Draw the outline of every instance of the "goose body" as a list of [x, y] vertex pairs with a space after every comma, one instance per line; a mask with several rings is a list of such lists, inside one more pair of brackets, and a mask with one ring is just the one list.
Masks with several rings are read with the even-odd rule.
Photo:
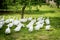
[[8, 19], [4, 22], [6, 23], [10, 23], [10, 19]]
[[36, 20], [32, 20], [28, 25], [25, 26], [28, 28], [36, 22]]
[[15, 20], [11, 23], [13, 23], [13, 25], [17, 25], [21, 22], [19, 20]]
[[43, 19], [43, 17], [40, 17], [36, 20], [38, 21]]
[[20, 31], [21, 27], [22, 26], [18, 26], [13, 30], [17, 32], [18, 31]]
[[11, 27], [13, 26], [13, 23], [10, 23], [6, 26]]
[[43, 24], [38, 24], [35, 26], [35, 30], [38, 30], [43, 27]]
[[25, 19], [21, 19], [20, 22], [27, 22], [27, 19], [23, 18]]
[[10, 21], [11, 22], [13, 22], [15, 20], [11, 18]]
[[33, 25], [31, 25], [28, 30], [30, 31], [28, 32], [32, 32], [33, 30]]
[[21, 30], [22, 26], [25, 26], [22, 24], [18, 24], [16, 28], [13, 30], [17, 32]]
[[4, 21], [4, 16], [0, 21], [0, 22]]
[[47, 25], [50, 24], [50, 21], [48, 17], [45, 21]]
[[4, 26], [0, 24], [0, 29]]
[[49, 30], [50, 29], [50, 25], [47, 25], [46, 28], [46, 30]]
[[4, 22], [0, 22], [0, 25], [4, 25]]
[[5, 30], [5, 34], [10, 34], [11, 32], [11, 31], [9, 27]]
[[26, 27], [28, 28], [32, 25], [34, 24], [28, 24]]
[[23, 25], [25, 24], [20, 23], [16, 26], [26, 27]]
[[29, 16], [28, 21], [31, 21], [32, 19], [32, 17], [30, 17]]
[[3, 26], [4, 24], [4, 16], [0, 21], [0, 30]]
[[39, 30], [41, 25], [42, 24], [39, 24], [35, 26], [35, 30]]

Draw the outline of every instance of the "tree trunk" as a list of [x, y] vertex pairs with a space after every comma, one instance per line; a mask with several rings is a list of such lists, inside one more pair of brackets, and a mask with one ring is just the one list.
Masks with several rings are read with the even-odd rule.
[[22, 8], [21, 19], [24, 18], [24, 11], [26, 7], [26, 3]]

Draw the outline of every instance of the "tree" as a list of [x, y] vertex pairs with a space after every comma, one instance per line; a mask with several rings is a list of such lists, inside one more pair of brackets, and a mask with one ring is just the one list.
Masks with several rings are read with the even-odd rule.
[[25, 17], [24, 16], [24, 13], [26, 6], [30, 5], [28, 6], [33, 5], [40, 5], [41, 7], [42, 0], [20, 0], [20, 4], [23, 5], [22, 9], [21, 18]]
[[24, 4], [22, 8], [21, 18], [24, 18], [24, 11], [26, 7], [27, 4]]
[[20, 0], [20, 3], [22, 6], [21, 18], [24, 18], [24, 12], [27, 5], [29, 1], [30, 0]]

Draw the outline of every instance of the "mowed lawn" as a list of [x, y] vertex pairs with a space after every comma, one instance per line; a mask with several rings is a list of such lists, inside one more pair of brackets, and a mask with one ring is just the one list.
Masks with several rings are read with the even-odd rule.
[[[7, 28], [6, 24], [7, 25], [6, 23], [2, 28], [1, 30], [0, 28], [0, 40], [60, 40], [60, 9], [56, 8], [52, 8], [48, 6], [44, 5], [45, 6], [39, 7], [39, 11], [35, 10], [35, 6], [32, 6], [32, 11], [28, 11], [28, 6], [26, 9], [24, 16], [27, 18], [31, 16], [34, 18], [37, 18], [41, 16], [45, 17], [49, 17], [50, 19], [51, 24], [50, 22], [51, 27], [50, 31], [46, 31], [45, 28], [46, 25], [44, 25], [44, 27], [38, 31], [34, 30], [34, 31], [30, 33], [26, 27], [21, 29], [19, 32], [15, 32], [14, 29], [16, 26], [13, 26], [11, 29], [11, 34], [7, 35], [5, 33], [5, 29]], [[19, 19], [20, 19], [21, 16], [20, 13], [10, 12], [11, 13], [8, 12], [6, 13], [4, 13], [1, 15], [0, 16], [4, 16], [5, 20], [6, 19], [10, 17], [15, 17]], [[29, 23], [27, 22], [23, 24], [25, 24], [25, 26]], [[35, 26], [34, 25], [34, 27], [35, 27]]]

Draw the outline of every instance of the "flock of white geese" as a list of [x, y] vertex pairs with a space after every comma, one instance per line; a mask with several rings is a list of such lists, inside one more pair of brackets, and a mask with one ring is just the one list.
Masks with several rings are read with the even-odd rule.
[[[43, 28], [44, 24], [46, 24], [45, 28], [46, 30], [50, 30], [51, 25], [50, 27], [50, 21], [49, 17], [45, 18], [44, 17], [40, 17], [36, 19], [36, 18], [33, 19], [32, 17], [20, 19], [19, 21], [16, 17], [16, 19], [9, 17], [9, 18], [5, 20], [3, 16], [1, 19], [0, 17], [0, 30], [2, 28], [4, 24], [8, 24], [6, 25], [7, 27], [5, 30], [5, 34], [10, 34], [11, 32], [11, 27], [14, 27], [15, 24], [16, 26], [17, 27], [13, 30], [16, 32], [20, 31], [22, 29], [20, 28], [26, 27], [30, 33], [31, 32], [34, 30], [41, 30], [39, 29]], [[29, 21], [30, 22], [26, 25], [23, 24], [27, 22]], [[35, 27], [34, 25], [35, 23]], [[34, 26], [34, 27], [33, 28], [33, 26]]]

